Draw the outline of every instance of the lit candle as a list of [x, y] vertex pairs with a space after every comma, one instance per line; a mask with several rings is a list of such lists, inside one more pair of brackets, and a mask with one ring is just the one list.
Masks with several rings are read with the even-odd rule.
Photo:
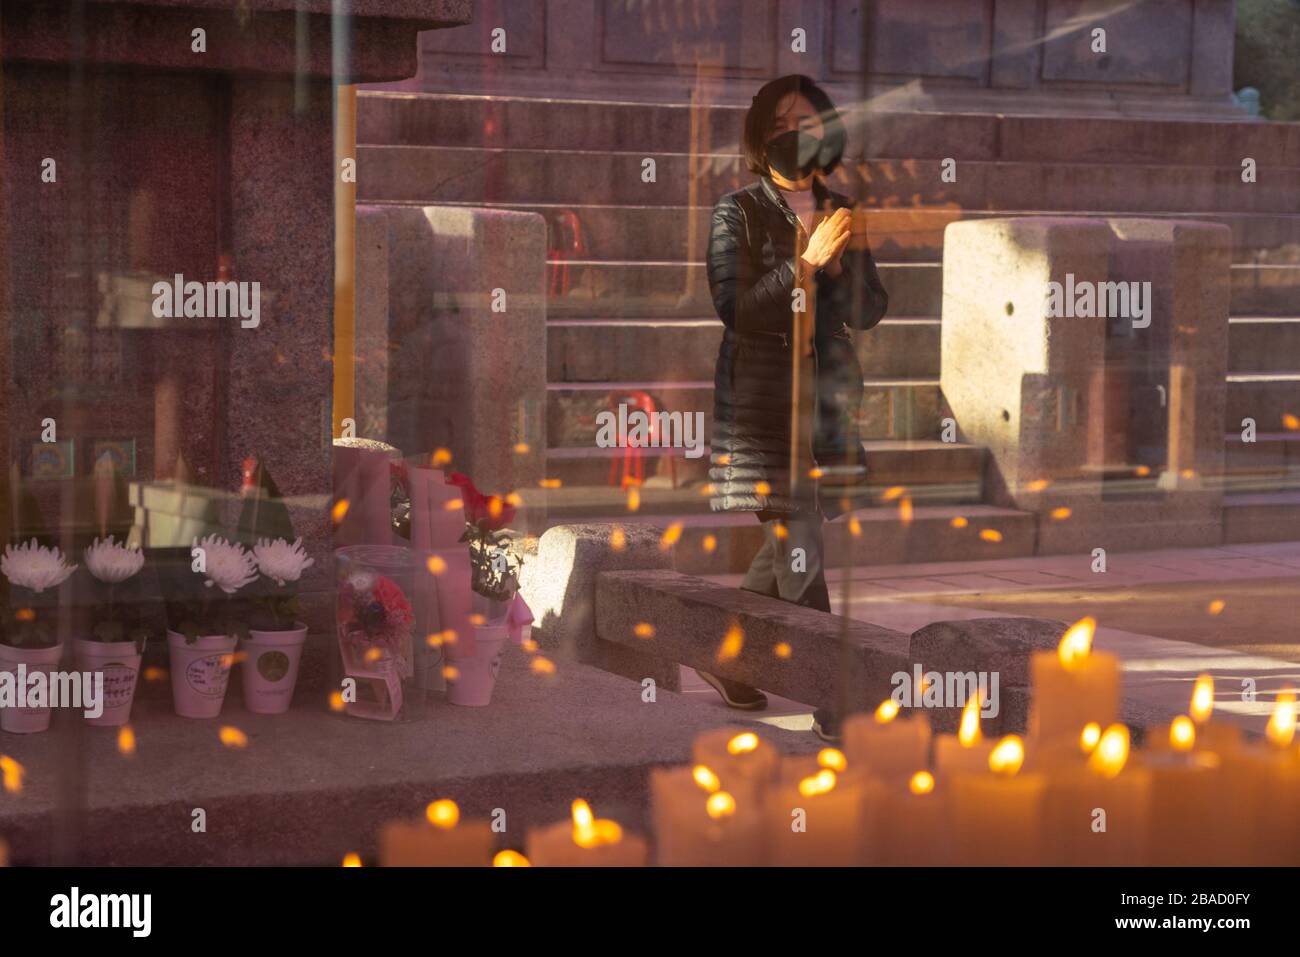
[[620, 825], [611, 820], [595, 818], [586, 800], [578, 799], [572, 803], [572, 820], [528, 830], [526, 856], [533, 866], [589, 866], [638, 867], [647, 864], [647, 846], [645, 840], [635, 835], [625, 835]]
[[779, 773], [780, 753], [769, 743], [751, 731], [738, 732], [735, 728], [719, 728], [699, 734], [693, 743], [692, 754], [694, 764], [710, 768], [718, 777], [722, 787], [740, 799], [755, 800], [763, 786], [774, 781]]
[[[1188, 714], [1194, 724], [1197, 750], [1224, 755], [1241, 747], [1243, 740], [1241, 727], [1227, 722], [1211, 722], [1214, 704], [1214, 684], [1212, 676], [1201, 673], [1194, 685]], [[1170, 751], [1170, 725], [1160, 725], [1152, 729], [1149, 748], [1154, 751]]]
[[1084, 767], [1055, 767], [1046, 773], [1043, 841], [1051, 863], [1074, 865], [1134, 865], [1143, 862], [1151, 788], [1150, 773], [1144, 768], [1129, 766], [1130, 742], [1128, 729], [1123, 724], [1114, 724], [1104, 730]]
[[1294, 865], [1300, 861], [1300, 763], [1294, 745], [1297, 718], [1295, 693], [1289, 689], [1278, 693], [1262, 742], [1248, 744], [1221, 756], [1232, 813], [1247, 824], [1245, 838], [1229, 855], [1232, 864]]
[[886, 700], [871, 714], [857, 714], [846, 719], [843, 725], [844, 751], [852, 766], [883, 779], [905, 778], [918, 769], [927, 765], [931, 734], [929, 722], [919, 718], [899, 719], [900, 706], [892, 700]]
[[983, 740], [980, 728], [980, 703], [979, 694], [968, 697], [963, 708], [958, 735], [939, 735], [935, 740], [935, 769], [941, 777], [957, 773], [982, 772], [987, 768], [989, 756], [993, 747], [993, 742]]
[[1138, 758], [1151, 777], [1151, 809], [1148, 822], [1148, 842], [1147, 863], [1158, 866], [1203, 866], [1220, 864], [1229, 859], [1231, 847], [1240, 842], [1239, 819], [1228, 806], [1222, 777], [1220, 756], [1197, 748], [1197, 726], [1191, 717], [1179, 716], [1170, 724], [1167, 734], [1158, 749], [1150, 749]]
[[754, 800], [739, 801], [730, 792], [723, 790], [716, 774], [703, 764], [690, 768], [654, 769], [651, 774], [652, 811], [656, 862], [661, 866], [754, 866], [763, 863], [762, 822], [761, 806]]
[[804, 756], [790, 758], [783, 762], [778, 782], [764, 792], [768, 863], [779, 866], [852, 866], [870, 862], [875, 851], [876, 829], [883, 792], [880, 782], [859, 770], [850, 771], [844, 753], [835, 749], [825, 749], [815, 758]]
[[1119, 705], [1120, 668], [1116, 655], [1091, 651], [1096, 625], [1094, 618], [1086, 617], [1067, 629], [1056, 652], [1035, 652], [1031, 659], [1032, 695], [1029, 734], [1036, 747], [1076, 741], [1083, 727], [1092, 721], [1107, 726], [1116, 722]]
[[494, 837], [487, 821], [461, 821], [459, 808], [452, 800], [433, 801], [426, 809], [426, 821], [391, 821], [385, 824], [380, 833], [380, 866], [399, 867], [424, 866], [488, 866], [491, 860]]
[[958, 774], [953, 777], [949, 796], [955, 849], [955, 864], [983, 866], [1026, 866], [1040, 863], [1042, 801], [1045, 783], [1041, 774], [1020, 772], [1024, 759], [1024, 744], [1018, 736], [1010, 735], [1000, 740], [989, 755], [988, 772]]
[[951, 847], [947, 794], [938, 787], [934, 776], [930, 771], [921, 770], [912, 774], [905, 783], [892, 780], [883, 800], [881, 815], [879, 864], [887, 866], [941, 866], [950, 863]]

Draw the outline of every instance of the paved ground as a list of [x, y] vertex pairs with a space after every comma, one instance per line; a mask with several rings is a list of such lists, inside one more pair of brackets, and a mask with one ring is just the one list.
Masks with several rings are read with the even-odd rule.
[[[1202, 671], [1215, 675], [1218, 711], [1254, 731], [1262, 730], [1276, 689], [1300, 685], [1300, 633], [1295, 624], [1300, 593], [1300, 542], [1109, 554], [1105, 574], [1092, 572], [1090, 555], [1035, 557], [983, 562], [934, 563], [849, 569], [847, 601], [843, 569], [830, 572], [832, 605], [855, 618], [908, 632], [934, 621], [999, 616], [1051, 617], [1071, 621], [1090, 614], [1099, 621], [1096, 647], [1119, 654], [1125, 669], [1125, 719], [1138, 722], [1166, 719], [1185, 710], [1195, 676]], [[799, 729], [811, 725], [808, 709], [792, 702], [774, 701], [772, 723]], [[1256, 682], [1257, 701], [1242, 700], [1243, 678]], [[717, 581], [738, 584], [741, 576], [716, 576]]]

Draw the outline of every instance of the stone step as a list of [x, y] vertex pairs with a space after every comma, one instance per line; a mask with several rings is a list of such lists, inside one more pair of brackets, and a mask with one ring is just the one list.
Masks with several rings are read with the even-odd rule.
[[[717, 318], [675, 320], [667, 319], [553, 320], [547, 324], [548, 380], [553, 383], [607, 380], [614, 369], [624, 378], [668, 381], [712, 378], [723, 328]], [[939, 373], [939, 319], [887, 317], [870, 332], [857, 335], [855, 343], [864, 374], [869, 377], [937, 377]]]
[[1254, 442], [1244, 442], [1241, 430], [1227, 432], [1225, 436], [1225, 489], [1230, 492], [1272, 492], [1300, 489], [1300, 431], [1256, 432]]
[[[606, 260], [652, 260], [701, 261], [705, 258], [712, 208], [710, 198], [700, 206], [599, 205], [556, 203], [516, 204], [480, 201], [460, 204], [517, 209], [542, 215], [550, 225], [552, 244], [575, 258]], [[947, 224], [965, 219], [1005, 216], [1006, 212], [934, 208], [863, 208], [861, 221], [877, 259], [893, 262], [941, 262], [943, 233]], [[1216, 222], [1228, 225], [1233, 233], [1233, 261], [1241, 263], [1294, 262], [1300, 242], [1300, 214], [1280, 212], [1253, 213], [1211, 212], [1162, 213], [1148, 212], [1143, 216]], [[1060, 216], [1060, 210], [1020, 210], [1015, 215]], [[573, 220], [577, 221], [582, 239], [582, 249], [573, 251]], [[1094, 213], [1099, 216], [1126, 215], [1109, 209]]]
[[[713, 405], [713, 381], [669, 381], [548, 383], [547, 423], [549, 444], [554, 447], [594, 447], [597, 430], [596, 417], [600, 412], [611, 408], [611, 400], [633, 392], [649, 392], [657, 410], [686, 413], [703, 412], [706, 444], [711, 434], [711, 417]], [[938, 379], [867, 379], [859, 426], [862, 439], [935, 439], [939, 437], [940, 393]]]
[[1240, 431], [1243, 418], [1254, 418], [1258, 432], [1270, 433], [1287, 429], [1286, 423], [1300, 418], [1300, 372], [1280, 372], [1276, 373], [1233, 373], [1228, 375], [1225, 429]]
[[[1015, 116], [973, 113], [873, 112], [867, 121], [851, 107], [843, 105], [852, 154], [874, 157], [1047, 162], [1239, 166], [1243, 157], [1252, 157], [1262, 166], [1300, 166], [1300, 125], [1254, 122], [1158, 121], [1112, 117]], [[727, 104], [639, 103], [508, 96], [495, 97], [362, 91], [358, 98], [358, 142], [364, 144], [410, 145], [463, 145], [542, 149], [560, 146], [592, 150], [690, 151], [694, 135], [713, 147], [739, 144], [746, 108]]]
[[[883, 491], [902, 485], [914, 490], [917, 501], [976, 501], [980, 493], [985, 450], [975, 446], [929, 440], [877, 440], [865, 442], [869, 465], [868, 486]], [[621, 487], [610, 487], [611, 465], [617, 482], [621, 481], [624, 450], [584, 446], [547, 449], [546, 476], [561, 483], [559, 488], [525, 491], [525, 502], [545, 508], [553, 518], [556, 508], [589, 514], [605, 500], [610, 507], [595, 514], [608, 514], [626, 506], [626, 494]], [[698, 460], [685, 459], [682, 449], [644, 449], [644, 474], [652, 483], [641, 489], [640, 511], [659, 512], [674, 506], [684, 511], [708, 510], [708, 448]], [[674, 463], [679, 487], [671, 487]]]
[[[1300, 209], [1300, 168], [1272, 169], [1256, 183], [1242, 183], [1239, 167], [1216, 167], [965, 161], [960, 164], [956, 182], [943, 183], [939, 161], [877, 159], [844, 166], [831, 177], [831, 186], [862, 198], [868, 207], [954, 207], [969, 210], [1033, 210], [1151, 212], [1267, 212]], [[708, 206], [719, 196], [753, 181], [737, 153], [656, 152], [654, 182], [643, 181], [643, 152], [595, 152], [571, 149], [491, 149], [439, 146], [359, 146], [358, 151], [358, 201], [480, 202], [485, 200], [524, 204], [548, 202], [651, 206]]]
[[[1034, 554], [1037, 518], [1031, 513], [979, 504], [961, 505], [914, 505], [910, 523], [901, 522], [899, 507], [893, 505], [856, 510], [858, 534], [854, 534], [847, 516], [825, 525], [827, 567], [870, 566], [893, 564], [1025, 557]], [[610, 522], [618, 525], [649, 524], [662, 528], [680, 523], [680, 538], [673, 547], [673, 565], [678, 571], [690, 574], [709, 575], [744, 573], [761, 544], [761, 527], [752, 513], [685, 514], [676, 516], [633, 516], [616, 512], [604, 517], [590, 517], [591, 522]]]
[[1228, 370], [1234, 373], [1257, 373], [1275, 371], [1280, 368], [1300, 372], [1300, 316], [1275, 316], [1271, 317], [1235, 317], [1230, 319]]
[[1284, 490], [1224, 496], [1224, 541], [1228, 544], [1253, 542], [1292, 541], [1300, 539], [1300, 490]]

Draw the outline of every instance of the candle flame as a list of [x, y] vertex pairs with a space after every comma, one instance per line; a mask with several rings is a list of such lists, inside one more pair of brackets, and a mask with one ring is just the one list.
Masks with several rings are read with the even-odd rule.
[[1294, 691], [1287, 689], [1279, 692], [1266, 729], [1266, 736], [1269, 742], [1279, 748], [1289, 747], [1295, 735], [1297, 719], [1296, 708], [1296, 695]]
[[909, 781], [909, 789], [912, 794], [919, 795], [924, 795], [932, 793], [935, 787], [935, 778], [930, 771], [919, 771], [912, 775]]
[[1025, 755], [1023, 743], [1020, 737], [1016, 735], [1008, 735], [1001, 739], [990, 753], [988, 764], [991, 772], [1002, 776], [1011, 777], [1018, 773], [1023, 763]]
[[980, 742], [982, 737], [980, 727], [980, 703], [978, 694], [974, 694], [968, 697], [963, 709], [958, 735], [958, 739], [962, 747], [969, 748]]
[[2, 781], [4, 790], [9, 793], [18, 793], [22, 790], [25, 768], [16, 760], [6, 755], [0, 755], [0, 781]]
[[117, 737], [117, 746], [120, 754], [128, 757], [134, 755], [136, 748], [136, 739], [135, 734], [129, 723], [120, 727]]
[[1099, 724], [1095, 722], [1089, 722], [1082, 730], [1080, 737], [1080, 746], [1082, 751], [1086, 754], [1090, 754], [1096, 747], [1101, 737], [1102, 730]]
[[719, 790], [721, 786], [720, 779], [711, 769], [704, 765], [700, 764], [695, 766], [692, 770], [692, 777], [697, 786], [706, 791], [711, 793]]
[[759, 737], [754, 732], [744, 732], [734, 736], [727, 742], [726, 749], [729, 754], [736, 755], [755, 751], [759, 744]]
[[1097, 622], [1090, 615], [1077, 622], [1068, 629], [1062, 638], [1058, 648], [1059, 661], [1068, 670], [1073, 670], [1080, 666], [1089, 656]]
[[878, 706], [874, 713], [875, 721], [880, 724], [886, 724], [894, 720], [897, 716], [900, 710], [899, 704], [891, 699], [887, 699]]
[[524, 855], [516, 851], [507, 849], [499, 852], [494, 856], [492, 863], [492, 867], [530, 867], [531, 863]]
[[1170, 745], [1173, 750], [1179, 752], [1190, 752], [1195, 745], [1196, 731], [1195, 725], [1191, 718], [1184, 715], [1179, 715], [1171, 722], [1169, 735]]
[[458, 805], [450, 799], [441, 799], [430, 803], [426, 809], [426, 817], [429, 823], [441, 829], [450, 829], [456, 826], [460, 818], [460, 811]]
[[344, 856], [341, 866], [347, 868], [358, 868], [362, 867], [362, 862], [358, 853], [350, 852]]
[[830, 769], [823, 769], [816, 774], [801, 779], [798, 786], [799, 793], [806, 798], [826, 793], [832, 790], [835, 786], [837, 778], [836, 773]]
[[1208, 721], [1212, 715], [1214, 704], [1214, 682], [1212, 676], [1208, 674], [1202, 674], [1197, 677], [1191, 697], [1190, 714], [1192, 719], [1198, 724], [1202, 724]]
[[622, 829], [615, 821], [604, 819], [595, 819], [589, 804], [584, 799], [576, 799], [572, 805], [573, 829], [573, 840], [580, 847], [591, 848], [618, 843], [622, 838]]
[[736, 803], [734, 797], [726, 791], [717, 791], [709, 796], [706, 801], [706, 812], [709, 817], [716, 820], [733, 815], [736, 809]]
[[1128, 759], [1130, 747], [1130, 738], [1128, 728], [1121, 724], [1111, 724], [1102, 734], [1097, 746], [1089, 757], [1088, 766], [1094, 772], [1106, 778], [1114, 778], [1122, 771]]
[[248, 739], [244, 732], [234, 726], [222, 726], [219, 730], [219, 738], [225, 747], [238, 749], [246, 747], [248, 743]]
[[820, 767], [841, 773], [847, 769], [847, 759], [843, 752], [834, 748], [824, 748], [818, 754], [817, 759]]

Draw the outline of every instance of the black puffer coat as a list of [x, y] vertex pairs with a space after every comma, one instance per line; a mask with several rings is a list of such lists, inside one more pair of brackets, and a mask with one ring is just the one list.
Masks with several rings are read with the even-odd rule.
[[[863, 397], [862, 371], [853, 346], [851, 330], [868, 330], [878, 323], [886, 312], [888, 300], [869, 249], [857, 239], [843, 252], [839, 277], [816, 272], [815, 322], [811, 368], [814, 381], [807, 394], [815, 397], [813, 410], [803, 410], [801, 432], [811, 435], [812, 479], [801, 476], [792, 494], [791, 469], [793, 300], [796, 248], [800, 241], [798, 219], [767, 176], [749, 186], [724, 196], [714, 208], [706, 267], [713, 301], [725, 329], [716, 366], [711, 469], [713, 511], [822, 512], [831, 518], [841, 513], [845, 497], [852, 506], [860, 504], [867, 464], [855, 423]], [[854, 206], [851, 199], [826, 189], [818, 178], [813, 184], [819, 210]]]

